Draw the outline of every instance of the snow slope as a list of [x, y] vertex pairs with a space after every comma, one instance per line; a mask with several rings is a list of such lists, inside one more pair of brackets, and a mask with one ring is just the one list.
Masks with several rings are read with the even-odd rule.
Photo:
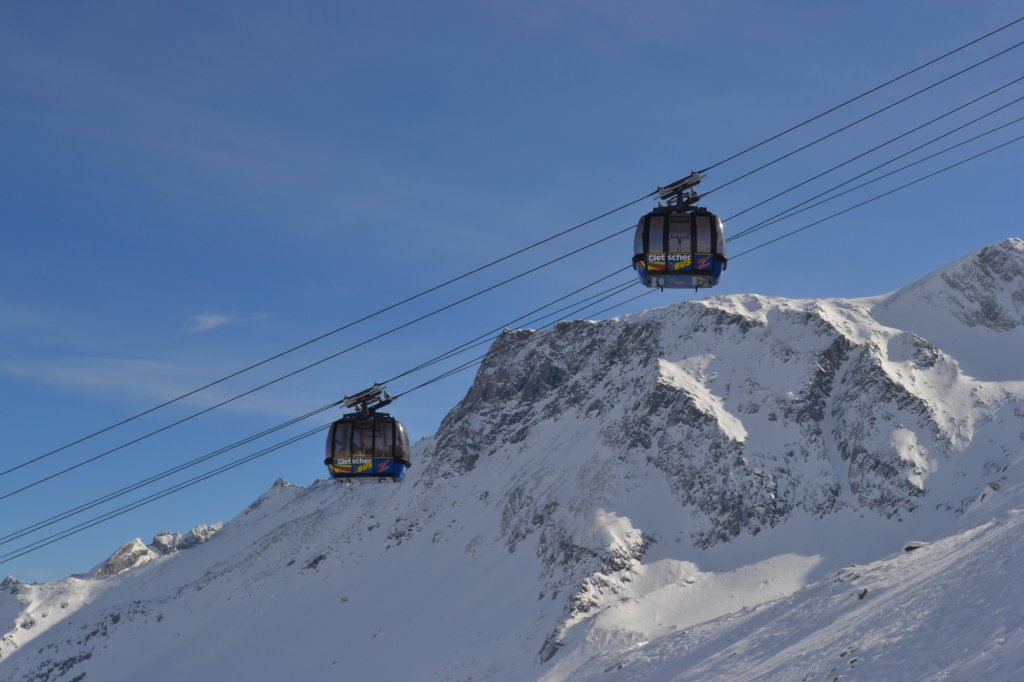
[[781, 600], [752, 610], [743, 610], [702, 622], [643, 644], [630, 651], [603, 654], [588, 661], [571, 676], [577, 680], [688, 680], [721, 679], [766, 680], [835, 679], [878, 680], [1018, 680], [1024, 667], [1024, 614], [1018, 577], [1024, 556], [1024, 510], [1017, 508], [977, 526], [916, 549], [864, 565], [852, 565]]
[[1024, 380], [1024, 362], [1006, 363], [1005, 359], [1019, 354], [1024, 345], [1024, 290], [1021, 285], [1024, 274], [1024, 239], [1008, 239], [957, 261], [888, 297], [875, 306], [872, 315], [881, 322], [906, 329], [928, 339], [957, 359], [964, 372], [979, 379]]
[[[179, 552], [126, 551], [131, 566], [49, 585], [4, 582], [0, 611], [7, 634], [0, 644], [0, 678], [39, 680], [217, 679], [500, 680], [651, 679], [931, 679], [1011, 679], [1020, 662], [1023, 591], [1014, 580], [1023, 503], [1024, 386], [1017, 340], [1024, 318], [1024, 241], [1010, 238], [889, 295], [863, 300], [791, 300], [752, 295], [716, 297], [605, 321], [564, 323], [547, 332], [510, 331], [494, 344], [467, 395], [447, 416], [436, 435], [417, 444], [411, 477], [402, 485], [352, 485], [326, 480], [303, 489], [280, 481], [207, 541]], [[906, 554], [910, 540], [929, 543]]]

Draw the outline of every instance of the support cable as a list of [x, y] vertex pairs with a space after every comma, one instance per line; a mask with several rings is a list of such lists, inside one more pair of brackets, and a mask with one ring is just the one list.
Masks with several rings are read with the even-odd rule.
[[752, 170], [734, 178], [700, 195], [705, 197], [734, 183], [769, 167], [804, 150], [855, 126], [957, 77], [1024, 45], [1024, 40], [1013, 45], [925, 87], [888, 105], [824, 135]]
[[[1023, 80], [1023, 75], [984, 94], [973, 99], [881, 143], [836, 165], [751, 206], [725, 219], [725, 221], [729, 221], [778, 198], [830, 173], [891, 144], [949, 116], [981, 100], [991, 96]], [[1023, 96], [985, 115], [990, 115], [1019, 101], [1024, 98]], [[985, 117], [976, 118], [972, 123]]]
[[741, 156], [842, 108], [858, 100], [921, 70], [1017, 24], [1024, 21], [1024, 15], [992, 31], [959, 46], [921, 65], [903, 73], [881, 84], [867, 90], [837, 105], [783, 131], [769, 137], [707, 167], [697, 172], [702, 174]]
[[[387, 384], [432, 365], [436, 364], [459, 354], [465, 350], [476, 346], [491, 339], [491, 335], [511, 326], [539, 312], [580, 292], [627, 270], [632, 270], [631, 266], [626, 266], [567, 294], [527, 313], [501, 326], [497, 327], [423, 363], [390, 378], [380, 381], [381, 384]], [[558, 312], [566, 308], [562, 308], [553, 312]]]
[[809, 203], [830, 193], [903, 157], [944, 136], [940, 136], [932, 141], [891, 159], [867, 171], [834, 186], [806, 200], [737, 233], [730, 238], [730, 243], [748, 235], [850, 193], [907, 169], [925, 162], [1010, 126], [1024, 121], [1024, 115], [1013, 120], [955, 144], [949, 146], [939, 151], [907, 164], [838, 193], [816, 202]]
[[202, 474], [113, 510], [4, 554], [0, 555], [0, 563], [5, 563], [21, 557], [54, 543], [72, 536], [163, 498], [250, 462], [323, 431], [330, 424], [322, 425], [286, 440]]
[[342, 401], [336, 401], [236, 442], [208, 453], [87, 502], [6, 535], [0, 537], [1, 546], [83, 512], [204, 462], [309, 418], [339, 405]]
[[[431, 379], [413, 387], [395, 396], [396, 399], [400, 397], [426, 387], [476, 365], [480, 363], [488, 354], [484, 354]], [[591, 315], [596, 316], [620, 306], [624, 305], [638, 299], [656, 292], [656, 289], [651, 289], [638, 295], [610, 306], [594, 313]], [[639, 284], [639, 282], [634, 282], [622, 288], [623, 291]]]
[[890, 190], [808, 224], [802, 227], [751, 248], [730, 258], [731, 261], [779, 241], [804, 231], [821, 223], [856, 209], [942, 173], [997, 150], [1024, 139], [1024, 135], [1022, 135], [940, 169]]

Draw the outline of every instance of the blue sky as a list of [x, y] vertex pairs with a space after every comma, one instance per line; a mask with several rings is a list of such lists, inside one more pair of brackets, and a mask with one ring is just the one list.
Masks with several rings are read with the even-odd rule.
[[[385, 3], [174, 3], [68, 3], [0, 7], [0, 391], [4, 469], [297, 344], [703, 168], [1015, 18], [1021, 13], [1012, 2], [664, 2], [399, 2]], [[2, 535], [395, 375], [630, 262], [631, 235], [626, 234], [543, 271], [77, 470], [0, 501]], [[1021, 147], [1017, 144], [735, 261], [714, 293], [752, 292], [797, 297], [876, 295], [896, 288], [975, 249], [1021, 232]], [[23, 579], [50, 579], [85, 569], [134, 536], [231, 518], [279, 476], [304, 485], [324, 474], [320, 438], [302, 443], [1, 567]], [[0, 496], [631, 224], [653, 203], [646, 202], [142, 419], [0, 479]], [[704, 204], [725, 218], [1024, 74], [1023, 47], [708, 197]], [[706, 191], [1024, 39], [1024, 22], [707, 174]], [[839, 171], [727, 223], [729, 234], [1024, 94], [1018, 83]], [[1024, 132], [1018, 124], [729, 246], [733, 254]], [[406, 396], [392, 406], [416, 439], [431, 434], [473, 379], [469, 371]], [[1024, 115], [1017, 103], [917, 154], [911, 160]], [[678, 291], [655, 294], [610, 312], [614, 314], [706, 295]], [[443, 371], [434, 368], [392, 384], [399, 393]]]

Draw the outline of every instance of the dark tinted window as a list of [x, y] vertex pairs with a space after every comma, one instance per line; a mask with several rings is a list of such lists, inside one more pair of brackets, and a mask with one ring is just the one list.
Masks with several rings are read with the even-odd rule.
[[351, 452], [352, 456], [359, 457], [372, 456], [373, 440], [373, 422], [368, 423], [357, 423], [352, 426], [352, 439]]
[[648, 240], [649, 252], [664, 252], [664, 215], [655, 215], [650, 217], [649, 242]]
[[376, 426], [376, 447], [375, 456], [380, 457], [391, 457], [392, 453], [393, 434], [392, 422], [379, 422]]
[[691, 251], [691, 241], [689, 215], [671, 215], [670, 220], [669, 251], [686, 253]]
[[333, 452], [328, 454], [336, 458], [349, 456], [349, 429], [350, 425], [346, 423], [336, 423], [332, 428], [333, 440], [332, 438]]
[[397, 442], [396, 455], [401, 456], [407, 459], [410, 452], [410, 447], [407, 433], [404, 427], [401, 423], [395, 423], [396, 429]]
[[335, 458], [392, 457], [408, 460], [410, 447], [406, 431], [400, 423], [389, 421], [374, 421], [358, 422], [347, 421], [333, 424], [327, 443], [327, 456]]
[[711, 220], [709, 216], [704, 215], [696, 216], [696, 223], [697, 227], [696, 232], [697, 242], [696, 247], [696, 251], [702, 253], [711, 253]]
[[333, 424], [330, 429], [329, 432], [325, 447], [325, 456], [328, 458], [332, 458], [336, 456], [336, 450], [335, 441], [337, 429], [337, 424]]

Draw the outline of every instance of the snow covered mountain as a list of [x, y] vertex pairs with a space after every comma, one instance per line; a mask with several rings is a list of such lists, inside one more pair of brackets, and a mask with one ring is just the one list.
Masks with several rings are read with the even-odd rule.
[[347, 485], [326, 479], [304, 489], [279, 481], [235, 519], [180, 553], [135, 546], [125, 567], [39, 586], [5, 580], [0, 593], [0, 678], [7, 680], [248, 679], [458, 680], [843, 679], [1015, 679], [1024, 666], [1024, 592], [1017, 579], [1024, 538], [1024, 240], [1010, 239], [977, 252], [891, 295], [856, 300], [791, 300], [754, 295], [718, 296], [600, 322], [567, 322], [545, 332], [511, 331], [495, 342], [467, 395], [416, 449], [410, 479], [402, 485]]

